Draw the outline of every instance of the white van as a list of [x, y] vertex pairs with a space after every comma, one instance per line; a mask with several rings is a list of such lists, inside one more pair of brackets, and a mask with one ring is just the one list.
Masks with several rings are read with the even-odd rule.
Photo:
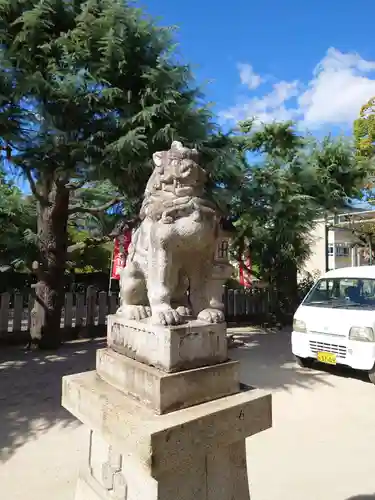
[[333, 365], [340, 364], [349, 366], [357, 370], [363, 370], [367, 372], [371, 381], [375, 384], [375, 266], [339, 268], [328, 272], [316, 282], [297, 310], [294, 316], [292, 338], [292, 351], [299, 365], [305, 367], [312, 367], [314, 360]]

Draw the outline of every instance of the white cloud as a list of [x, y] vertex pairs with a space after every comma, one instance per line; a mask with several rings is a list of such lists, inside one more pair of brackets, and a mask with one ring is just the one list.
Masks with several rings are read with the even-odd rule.
[[254, 117], [261, 122], [269, 122], [274, 120], [281, 121], [295, 118], [295, 110], [286, 106], [287, 102], [292, 98], [298, 96], [298, 91], [299, 81], [292, 82], [280, 81], [272, 86], [272, 91], [262, 97], [254, 97], [221, 113], [221, 115], [224, 119], [237, 121], [249, 118]]
[[298, 101], [301, 114], [306, 125], [312, 128], [317, 128], [322, 125], [351, 125], [354, 119], [358, 116], [361, 106], [369, 99], [375, 95], [375, 79], [370, 78], [368, 73], [375, 70], [375, 62], [362, 59], [359, 55], [354, 53], [344, 54], [332, 47], [315, 69], [313, 79], [309, 82], [307, 90], [299, 97]]
[[353, 120], [358, 116], [361, 106], [372, 97], [375, 96], [375, 61], [367, 61], [358, 54], [354, 53], [343, 53], [336, 49], [330, 48], [314, 70], [312, 78], [307, 84], [299, 81], [281, 81], [273, 85], [271, 92], [262, 96], [252, 97], [244, 100], [235, 106], [221, 113], [222, 119], [234, 121], [255, 117], [258, 121], [267, 122], [292, 119], [311, 129], [317, 129], [322, 127], [335, 125], [347, 127], [351, 127]]
[[255, 73], [252, 66], [249, 64], [239, 63], [237, 66], [238, 68], [240, 79], [242, 85], [246, 85], [251, 91], [259, 87], [264, 80], [261, 77], [261, 76]]

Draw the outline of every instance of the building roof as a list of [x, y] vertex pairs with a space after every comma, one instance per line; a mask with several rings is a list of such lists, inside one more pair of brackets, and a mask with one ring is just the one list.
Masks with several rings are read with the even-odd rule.
[[355, 267], [347, 267], [336, 269], [329, 271], [322, 276], [324, 278], [362, 278], [375, 279], [375, 266], [357, 266]]
[[362, 215], [368, 213], [372, 211], [375, 215], [375, 209], [371, 210], [363, 208], [356, 206], [344, 206], [346, 207], [341, 207], [335, 210], [335, 212], [324, 212], [319, 215], [315, 220], [319, 222], [320, 221], [332, 221], [336, 217], [345, 217], [349, 216]]

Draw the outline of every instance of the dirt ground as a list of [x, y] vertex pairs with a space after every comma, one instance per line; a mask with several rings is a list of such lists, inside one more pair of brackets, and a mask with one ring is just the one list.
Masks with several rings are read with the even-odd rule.
[[[242, 346], [231, 350], [232, 357], [241, 361], [242, 382], [270, 390], [273, 394], [274, 428], [249, 439], [247, 443], [249, 480], [253, 500], [375, 500], [375, 462], [373, 458], [375, 439], [375, 388], [362, 377], [348, 370], [339, 369], [305, 371], [295, 366], [290, 350], [288, 332], [265, 332], [259, 329], [236, 329], [236, 336], [244, 342]], [[104, 340], [69, 342], [55, 355], [24, 351], [18, 348], [2, 348], [0, 354], [0, 500], [74, 500], [75, 484], [85, 436], [83, 428], [60, 404], [62, 375], [94, 369], [96, 349], [104, 346]]]

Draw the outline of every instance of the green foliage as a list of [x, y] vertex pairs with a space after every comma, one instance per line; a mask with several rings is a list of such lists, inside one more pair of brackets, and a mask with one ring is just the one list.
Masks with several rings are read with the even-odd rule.
[[375, 97], [372, 98], [361, 108], [359, 118], [354, 121], [353, 129], [357, 156], [360, 158], [371, 159], [374, 157], [375, 151]]
[[0, 2], [0, 31], [1, 55], [9, 69], [2, 77], [5, 86], [10, 72], [14, 85], [6, 90], [8, 100], [15, 103], [15, 107], [3, 103], [7, 110], [7, 116], [16, 122], [20, 109], [25, 120], [12, 142], [20, 152], [14, 160], [19, 167], [33, 171], [38, 180], [43, 172], [65, 179], [93, 180], [109, 178], [129, 197], [134, 198], [140, 196], [150, 171], [150, 159], [153, 151], [167, 147], [173, 139], [179, 139], [187, 144], [198, 145], [205, 140], [211, 128], [209, 111], [199, 104], [201, 95], [192, 83], [189, 67], [176, 63], [172, 50], [171, 29], [157, 27], [143, 15], [142, 11], [121, 0], [96, 0], [69, 2], [62, 0], [28, 1], [20, 0], [4, 1]]
[[[117, 219], [121, 211], [127, 216], [133, 216], [138, 211], [142, 193], [152, 167], [150, 160], [153, 152], [169, 147], [172, 140], [178, 139], [191, 146], [200, 147], [206, 152], [207, 163], [214, 168], [220, 155], [216, 153], [225, 141], [215, 130], [209, 110], [204, 106], [200, 92], [195, 85], [188, 66], [179, 63], [173, 53], [172, 29], [156, 26], [141, 10], [122, 0], [78, 0], [72, 3], [61, 0], [29, 1], [21, 0], [0, 0], [0, 129], [2, 138], [13, 147], [12, 163], [28, 178], [33, 193], [42, 208], [55, 203], [56, 192], [65, 187], [69, 189], [72, 207], [70, 214], [76, 227], [87, 229], [91, 233], [105, 233], [116, 217], [114, 212], [101, 214], [98, 208], [115, 198]], [[83, 208], [89, 208], [85, 216]]]
[[243, 153], [232, 132], [226, 134], [219, 132], [210, 136], [208, 140], [203, 143], [199, 149], [201, 156], [201, 163], [209, 175], [206, 187], [208, 196], [214, 202], [224, 215], [229, 215], [233, 198], [240, 189], [246, 172], [246, 165]]
[[367, 187], [368, 182], [374, 173], [374, 163], [366, 159], [358, 157], [351, 141], [344, 138], [333, 138], [329, 136], [324, 138], [321, 142], [311, 139], [307, 143], [304, 153], [306, 157], [304, 161], [306, 176], [304, 180], [305, 192], [314, 198], [318, 205], [329, 210], [335, 210], [336, 208], [345, 206], [351, 198], [361, 199], [363, 196], [363, 189]]
[[[201, 146], [214, 129], [210, 113], [202, 103], [201, 95], [194, 82], [188, 66], [179, 63], [173, 53], [173, 42], [170, 29], [158, 27], [128, 1], [120, 0], [0, 0], [0, 129], [4, 142], [13, 148], [12, 164], [24, 174], [38, 203], [38, 226], [35, 240], [39, 250], [37, 273], [40, 302], [31, 334], [37, 339], [50, 338], [44, 346], [57, 346], [63, 294], [62, 284], [68, 256], [68, 218], [86, 212], [93, 217], [73, 221], [77, 226], [87, 223], [102, 228], [107, 222], [98, 214], [118, 204], [121, 199], [132, 212], [139, 202], [152, 166], [150, 161], [153, 152], [169, 147], [172, 140], [178, 139], [188, 145]], [[88, 191], [82, 191], [80, 203], [75, 203], [75, 191], [102, 180], [109, 180], [116, 189], [103, 206], [88, 207]], [[94, 240], [90, 236], [88, 242], [92, 247]], [[80, 246], [69, 245], [76, 251]], [[43, 306], [49, 311], [44, 315]]]
[[83, 231], [87, 230], [90, 234], [90, 237], [103, 237], [111, 232], [115, 227], [123, 218], [124, 214], [132, 216], [134, 209], [132, 203], [125, 200], [120, 201], [112, 206], [107, 210], [100, 209], [119, 192], [108, 180], [103, 182], [94, 182], [73, 192], [71, 196], [71, 202], [76, 211], [70, 216], [69, 224], [77, 229], [77, 231]]
[[[40, 213], [45, 213], [44, 226], [38, 227], [38, 238], [31, 238], [35, 225], [35, 203], [29, 205], [12, 186], [2, 185], [0, 205], [10, 240], [16, 241], [15, 233], [24, 235], [23, 224], [29, 228], [29, 242], [39, 245], [48, 277], [56, 297], [62, 294], [57, 289], [66, 255], [52, 246], [58, 241], [73, 247], [70, 263], [75, 268], [105, 269], [109, 249], [103, 245], [94, 251], [84, 245], [87, 240], [103, 242], [123, 213], [131, 217], [137, 212], [146, 181], [150, 174], [152, 153], [169, 147], [172, 140], [177, 139], [202, 151], [204, 165], [210, 173], [209, 193], [225, 213], [230, 206], [232, 214], [238, 217], [238, 246], [247, 244], [262, 276], [292, 297], [298, 292], [295, 282], [296, 269], [301, 266], [309, 252], [308, 236], [316, 217], [325, 210], [334, 210], [359, 193], [371, 169], [369, 163], [358, 161], [350, 145], [341, 140], [325, 139], [322, 143], [297, 135], [291, 123], [270, 124], [254, 131], [252, 122], [243, 122], [234, 133], [223, 134], [218, 131], [187, 66], [180, 64], [173, 53], [172, 30], [157, 26], [129, 2], [122, 0], [0, 0], [0, 134], [4, 142], [14, 148], [12, 162], [28, 179]], [[363, 114], [367, 130], [362, 123], [359, 139], [368, 156], [373, 140], [371, 112], [369, 116]], [[51, 224], [50, 211], [63, 222], [59, 228]], [[12, 217], [21, 218], [25, 223], [11, 226]]]
[[13, 183], [6, 179], [4, 172], [0, 171], [0, 263], [1, 269], [14, 268], [24, 270], [29, 268], [36, 255], [36, 248], [27, 238], [27, 231], [36, 230], [36, 207], [33, 199], [29, 197], [25, 197], [22, 193]]
[[371, 165], [367, 162], [358, 161], [351, 145], [342, 139], [333, 139], [329, 137], [320, 142], [309, 137], [305, 138], [297, 134], [291, 123], [278, 123], [265, 126], [258, 130], [252, 131], [251, 123], [240, 124], [240, 132], [234, 137], [242, 155], [244, 151], [249, 155], [245, 178], [239, 192], [233, 199], [232, 209], [237, 218], [238, 235], [235, 244], [236, 249], [249, 246], [253, 262], [258, 266], [259, 276], [276, 288], [280, 296], [281, 308], [285, 312], [292, 310], [299, 298], [299, 293], [296, 278], [310, 252], [311, 243], [310, 234], [316, 223], [316, 219], [328, 210], [332, 211], [345, 205], [351, 197], [359, 195], [361, 188], [372, 171]]
[[253, 121], [239, 122], [238, 128], [240, 133], [239, 140], [245, 150], [261, 155], [270, 155], [273, 157], [277, 157], [286, 161], [292, 160], [295, 153], [305, 141], [303, 137], [298, 135], [293, 129], [293, 123], [289, 121], [269, 124], [265, 124], [257, 130], [253, 131]]
[[[69, 268], [74, 270], [75, 273], [101, 272], [109, 272], [113, 243], [112, 238], [108, 237], [115, 229], [117, 225], [123, 218], [123, 213], [132, 214], [132, 206], [124, 206], [123, 202], [111, 207], [109, 211], [102, 210], [97, 213], [84, 212], [85, 209], [91, 210], [106, 203], [116, 191], [113, 185], [108, 181], [93, 183], [88, 187], [82, 188], [75, 191], [72, 201], [76, 206], [82, 207], [83, 211], [73, 214], [69, 221], [68, 231], [69, 233], [69, 245], [73, 248], [78, 247], [77, 249], [69, 253]], [[84, 243], [93, 239], [97, 239], [98, 244], [88, 245]], [[80, 243], [84, 244], [82, 246], [76, 245]]]
[[[69, 270], [73, 270], [76, 273], [109, 272], [110, 266], [113, 243], [111, 242], [90, 246], [85, 244], [70, 253], [68, 262], [69, 266]], [[70, 224], [68, 229], [69, 235], [69, 241], [72, 246], [80, 242], [84, 243], [91, 237], [91, 233], [86, 230], [78, 229], [74, 224]]]

